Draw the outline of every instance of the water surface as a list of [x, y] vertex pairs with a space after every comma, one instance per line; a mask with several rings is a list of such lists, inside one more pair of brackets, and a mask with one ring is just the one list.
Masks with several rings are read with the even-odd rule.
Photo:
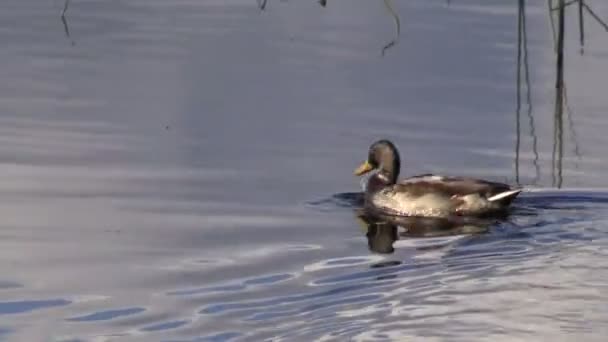
[[[455, 1], [400, 1], [394, 6], [401, 19], [401, 37], [382, 55], [382, 48], [396, 36], [394, 22], [382, 2], [334, 0], [322, 7], [315, 1], [269, 1], [262, 12], [254, 0], [206, 1], [72, 1], [64, 24], [60, 17], [62, 1], [6, 0], [0, 18], [0, 133], [0, 341], [56, 341], [407, 340], [601, 340], [608, 332], [607, 286], [608, 194], [604, 169], [608, 169], [606, 80], [608, 76], [608, 34], [587, 16], [585, 52], [579, 55], [576, 8], [569, 10], [565, 69], [569, 111], [555, 117], [555, 59], [545, 3], [528, 3], [526, 17], [529, 98], [524, 77], [520, 78], [520, 106], [517, 100], [517, 2]], [[367, 146], [380, 136], [392, 139], [401, 149], [405, 175], [429, 172], [469, 175], [521, 184], [535, 191], [522, 195], [509, 219], [450, 234], [423, 234], [373, 227], [356, 217], [358, 183], [351, 171], [366, 155]], [[598, 0], [591, 6], [606, 19], [608, 7]]]

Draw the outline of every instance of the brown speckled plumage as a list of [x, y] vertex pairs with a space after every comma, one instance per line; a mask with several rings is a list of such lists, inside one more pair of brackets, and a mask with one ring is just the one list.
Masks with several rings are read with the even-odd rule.
[[359, 175], [375, 169], [377, 173], [370, 177], [367, 183], [365, 197], [366, 207], [385, 213], [413, 216], [424, 216], [443, 217], [451, 215], [485, 215], [505, 211], [521, 190], [502, 183], [463, 177], [449, 177], [427, 174], [412, 177], [398, 181], [400, 166], [399, 154], [394, 144], [386, 140], [380, 140], [371, 145], [367, 160], [355, 173]]

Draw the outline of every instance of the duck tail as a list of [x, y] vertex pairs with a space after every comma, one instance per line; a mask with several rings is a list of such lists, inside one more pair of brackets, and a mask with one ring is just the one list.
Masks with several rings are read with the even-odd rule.
[[514, 189], [506, 191], [505, 191], [492, 196], [486, 199], [490, 202], [497, 202], [503, 205], [508, 205], [524, 190], [522, 189]]

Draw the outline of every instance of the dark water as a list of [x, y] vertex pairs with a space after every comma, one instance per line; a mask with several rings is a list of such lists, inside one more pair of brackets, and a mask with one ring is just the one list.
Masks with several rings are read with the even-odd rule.
[[[382, 48], [396, 36], [394, 22], [382, 1], [329, 1], [324, 9], [315, 1], [270, 1], [262, 13], [254, 0], [115, 1], [73, 0], [68, 11], [65, 29], [60, 17], [63, 1], [5, 0], [0, 13], [0, 217], [0, 340], [37, 341], [420, 340], [602, 340], [608, 333], [608, 188], [606, 184], [608, 129], [608, 34], [587, 14], [585, 52], [580, 56], [575, 5], [568, 10], [565, 75], [569, 110], [555, 116], [555, 57], [545, 2], [531, 2], [527, 8], [526, 25], [528, 78], [521, 76], [520, 107], [517, 100], [517, 1], [399, 1], [395, 6], [401, 20], [400, 40], [382, 56]], [[370, 226], [356, 216], [358, 182], [351, 173], [373, 139], [388, 136], [399, 145], [407, 174], [434, 172], [476, 176], [522, 184], [533, 190], [520, 197], [509, 219], [434, 233], [394, 231], [394, 226]], [[601, 0], [590, 3], [600, 16], [608, 18], [608, 5]]]

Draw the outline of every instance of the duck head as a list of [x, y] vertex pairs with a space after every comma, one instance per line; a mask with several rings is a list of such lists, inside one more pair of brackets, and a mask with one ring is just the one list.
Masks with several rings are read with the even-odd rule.
[[360, 165], [354, 172], [355, 175], [360, 176], [374, 170], [378, 170], [377, 175], [385, 179], [387, 184], [395, 184], [399, 175], [400, 169], [400, 160], [399, 153], [395, 145], [388, 140], [378, 140], [370, 146], [367, 160]]

